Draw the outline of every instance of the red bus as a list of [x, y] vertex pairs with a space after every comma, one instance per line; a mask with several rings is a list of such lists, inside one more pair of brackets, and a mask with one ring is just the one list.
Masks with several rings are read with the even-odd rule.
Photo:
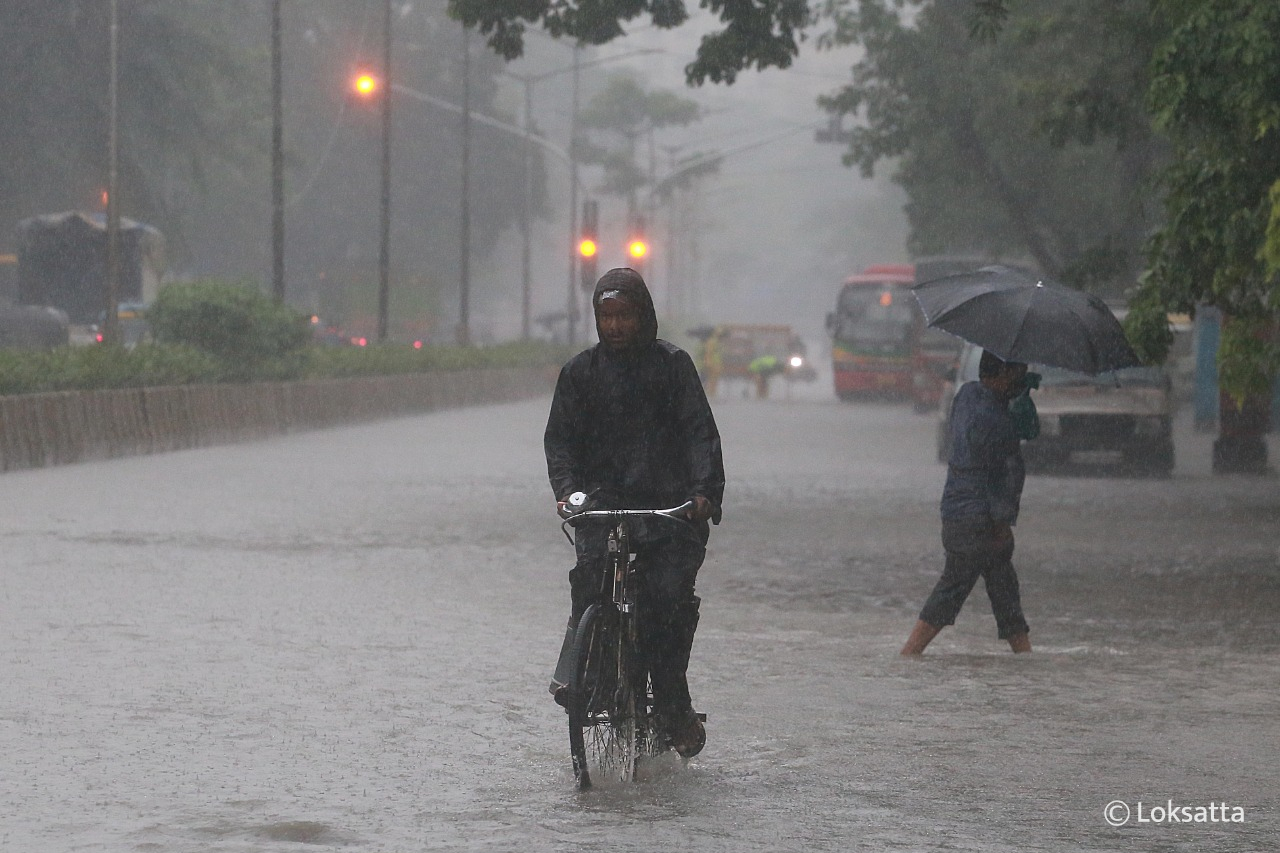
[[977, 269], [992, 261], [975, 256], [940, 256], [920, 259], [911, 264], [876, 264], [847, 279], [839, 293], [836, 311], [827, 316], [827, 328], [832, 337], [834, 387], [839, 399], [847, 401], [863, 397], [888, 397], [912, 402], [916, 411], [923, 412], [936, 408], [943, 386], [954, 370], [962, 342], [948, 333], [928, 327], [910, 288], [915, 284], [948, 275]]
[[838, 398], [847, 401], [862, 397], [890, 397], [908, 400], [912, 395], [915, 350], [923, 324], [922, 315], [909, 289], [915, 282], [915, 266], [910, 264], [877, 264], [847, 278], [838, 296], [836, 310], [827, 316], [827, 329], [832, 337], [832, 349], [834, 388]]

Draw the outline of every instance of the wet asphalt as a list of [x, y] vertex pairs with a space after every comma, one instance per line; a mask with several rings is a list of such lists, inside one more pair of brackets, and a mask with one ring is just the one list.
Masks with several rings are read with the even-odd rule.
[[576, 850], [801, 851], [1269, 851], [1280, 848], [1280, 740], [1275, 723], [1280, 657], [1280, 482], [1270, 477], [1214, 477], [1209, 471], [1209, 436], [1179, 424], [1179, 467], [1167, 481], [1075, 472], [1028, 479], [1016, 556], [1035, 653], [1014, 657], [999, 641], [981, 587], [921, 660], [896, 655], [942, 563], [936, 510], [944, 469], [933, 461], [933, 420], [896, 404], [837, 404], [817, 392], [757, 402], [729, 392], [716, 401], [729, 477], [725, 512], [698, 583], [704, 609], [690, 673], [696, 704], [709, 715], [707, 750], [688, 764], [664, 760], [640, 784], [573, 790], [563, 713], [544, 692], [566, 613], [570, 549], [554, 519], [540, 451], [547, 400], [462, 410], [245, 444], [0, 476], [0, 752], [0, 849], [20, 851]]

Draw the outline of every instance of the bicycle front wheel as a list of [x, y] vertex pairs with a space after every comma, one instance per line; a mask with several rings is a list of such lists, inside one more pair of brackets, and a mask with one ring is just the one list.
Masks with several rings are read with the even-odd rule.
[[631, 781], [635, 779], [637, 754], [642, 743], [637, 718], [637, 699], [630, 647], [623, 635], [621, 616], [614, 606], [602, 603], [589, 606], [579, 623], [574, 642], [574, 668], [570, 689], [569, 723], [571, 752], [575, 775], [581, 788], [591, 786], [591, 773], [596, 772], [601, 778]]

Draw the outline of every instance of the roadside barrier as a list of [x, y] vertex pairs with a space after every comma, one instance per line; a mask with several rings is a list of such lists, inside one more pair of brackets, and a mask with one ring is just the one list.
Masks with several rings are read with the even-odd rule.
[[247, 441], [276, 435], [459, 407], [516, 400], [551, 394], [556, 370], [545, 368], [503, 368], [341, 379], [235, 385], [199, 385], [0, 396], [0, 470], [11, 471]]

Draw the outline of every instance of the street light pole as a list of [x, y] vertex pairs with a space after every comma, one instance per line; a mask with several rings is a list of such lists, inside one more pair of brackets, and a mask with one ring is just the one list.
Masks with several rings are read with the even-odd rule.
[[522, 199], [521, 222], [523, 243], [522, 248], [522, 339], [528, 341], [531, 335], [531, 199], [532, 192], [530, 168], [531, 154], [530, 150], [532, 131], [531, 113], [532, 107], [532, 78], [524, 78], [524, 125], [525, 139], [522, 148]]
[[[524, 84], [524, 118], [520, 132], [525, 142], [522, 157], [522, 183], [521, 230], [523, 239], [522, 254], [522, 335], [526, 339], [530, 338], [532, 301], [531, 258], [532, 176], [531, 163], [532, 147], [536, 144], [568, 162], [570, 170], [570, 203], [569, 268], [566, 312], [569, 342], [573, 342], [577, 315], [577, 285], [578, 199], [579, 181], [575, 148], [576, 144], [579, 72], [582, 67], [598, 65], [640, 55], [659, 52], [653, 49], [640, 49], [613, 56], [599, 58], [586, 63], [580, 62], [580, 45], [574, 44], [573, 49], [573, 64], [566, 68], [560, 68], [536, 74], [520, 74], [506, 70], [501, 72]], [[567, 72], [573, 72], [573, 103], [570, 120], [570, 141], [567, 152], [532, 134], [532, 87], [534, 83]]]
[[281, 0], [272, 0], [272, 184], [272, 233], [273, 255], [272, 277], [274, 299], [279, 303], [283, 303], [285, 296], [283, 143], [282, 43]]
[[570, 344], [575, 343], [578, 314], [578, 266], [579, 258], [576, 244], [579, 226], [578, 217], [578, 184], [579, 180], [577, 152], [579, 146], [578, 135], [579, 91], [581, 60], [580, 62], [581, 45], [576, 41], [573, 46], [572, 87], [569, 146], [570, 174], [570, 198], [571, 238], [569, 242], [569, 272], [566, 308], [567, 320], [567, 337]]
[[457, 343], [465, 347], [470, 343], [469, 324], [470, 252], [470, 121], [471, 117], [470, 100], [470, 84], [469, 29], [463, 25], [463, 81], [461, 190], [460, 305]]
[[118, 313], [120, 286], [119, 233], [120, 229], [118, 183], [118, 0], [111, 0], [109, 30], [109, 84], [108, 177], [108, 191], [106, 217], [107, 244], [105, 277], [106, 289], [105, 318], [103, 332], [106, 343], [115, 344], [120, 343], [120, 331]]
[[383, 56], [383, 82], [381, 108], [381, 180], [379, 278], [377, 340], [384, 344], [388, 336], [388, 327], [390, 276], [391, 130], [392, 42], [392, 0], [385, 0], [384, 11]]

